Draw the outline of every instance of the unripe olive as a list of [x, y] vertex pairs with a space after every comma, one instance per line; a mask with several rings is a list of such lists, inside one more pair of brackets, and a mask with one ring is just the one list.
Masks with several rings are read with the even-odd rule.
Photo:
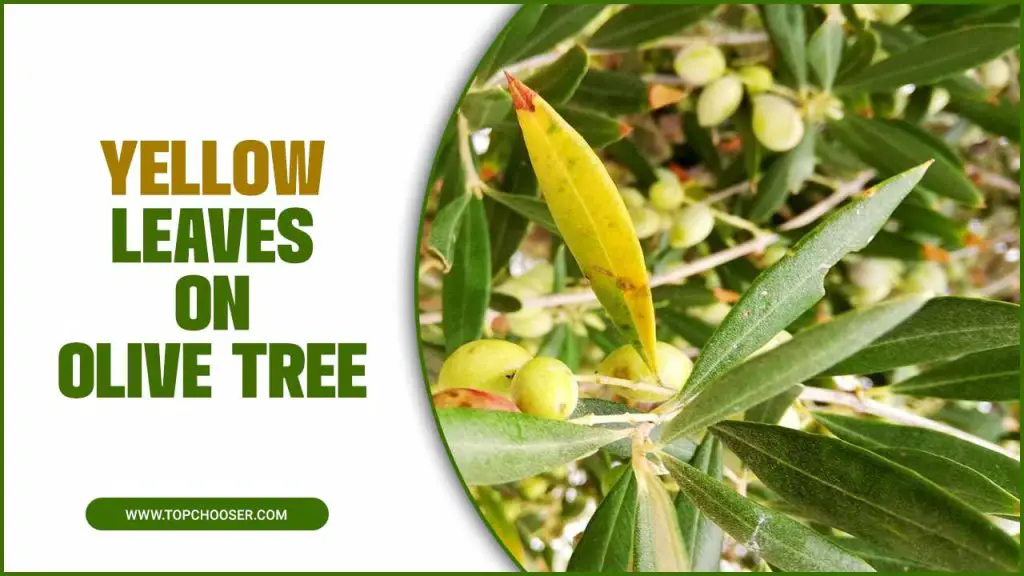
[[506, 314], [506, 321], [509, 333], [525, 339], [540, 338], [548, 334], [554, 328], [554, 318], [551, 311], [541, 308], [535, 308], [512, 313]]
[[578, 399], [578, 386], [573, 373], [566, 365], [557, 359], [545, 357], [538, 357], [530, 360], [519, 369], [512, 382], [511, 389], [512, 397], [519, 409], [526, 413], [551, 419], [564, 420], [575, 410]]
[[549, 261], [540, 261], [527, 271], [514, 280], [521, 285], [526, 287], [535, 292], [535, 295], [550, 293], [552, 291], [554, 280], [554, 267]]
[[894, 25], [910, 14], [912, 9], [910, 4], [877, 4], [874, 11], [876, 19], [888, 25]]
[[745, 86], [751, 95], [755, 95], [767, 91], [774, 85], [774, 81], [771, 70], [765, 66], [757, 65], [753, 65], [740, 68], [737, 73], [738, 77]]
[[944, 109], [948, 104], [950, 100], [950, 93], [944, 88], [936, 86], [932, 88], [931, 98], [928, 106], [927, 115], [933, 115]]
[[739, 107], [743, 97], [743, 85], [739, 78], [733, 75], [727, 75], [709, 84], [700, 94], [697, 104], [697, 113], [698, 123], [703, 127], [711, 127], [720, 125], [733, 115]]
[[685, 193], [682, 185], [676, 177], [670, 173], [670, 177], [663, 177], [650, 186], [649, 193], [650, 201], [652, 206], [657, 209], [663, 211], [671, 211], [676, 209], [681, 206], [685, 197]]
[[792, 339], [792, 335], [788, 331], [784, 330], [777, 334], [768, 342], [750, 356], [755, 357], [776, 348], [782, 344]]
[[644, 207], [648, 201], [639, 190], [631, 187], [624, 187], [619, 189], [619, 192], [627, 209], [636, 209]]
[[519, 493], [528, 501], [536, 501], [543, 497], [548, 492], [549, 484], [547, 480], [538, 476], [525, 478], [519, 482]]
[[449, 388], [438, 392], [432, 397], [435, 408], [471, 408], [487, 410], [519, 412], [517, 406], [507, 397], [484, 391], [466, 388]]
[[857, 287], [865, 288], [880, 284], [891, 286], [894, 279], [894, 275], [892, 267], [884, 261], [872, 258], [867, 258], [853, 263], [848, 267], [848, 276], [851, 283]]
[[732, 309], [729, 305], [722, 302], [715, 302], [715, 303], [704, 306], [690, 308], [687, 312], [689, 315], [713, 326], [720, 324]]
[[770, 94], [757, 95], [753, 100], [753, 131], [758, 141], [768, 149], [779, 152], [790, 150], [798, 144], [804, 135], [804, 126], [798, 110], [793, 104], [784, 98]]
[[909, 293], [924, 294], [935, 296], [945, 295], [949, 290], [947, 277], [942, 267], [937, 262], [922, 262], [914, 266], [903, 280], [900, 286], [901, 291]]
[[998, 91], [1003, 89], [1009, 84], [1012, 73], [1009, 65], [1002, 57], [983, 64], [978, 69], [981, 83], [987, 88], [993, 91]]
[[[679, 391], [692, 371], [693, 363], [686, 354], [670, 344], [658, 341], [656, 345], [658, 372], [658, 379], [654, 376], [637, 351], [630, 345], [625, 345], [613, 351], [598, 365], [597, 374], [654, 385], [659, 385], [671, 391]], [[651, 401], [665, 398], [654, 393], [623, 389], [621, 393], [639, 401]]]
[[440, 390], [455, 388], [471, 388], [509, 397], [511, 380], [518, 369], [531, 359], [532, 355], [522, 347], [504, 340], [478, 340], [462, 345], [447, 358], [441, 368], [437, 385]]
[[640, 208], [629, 211], [635, 232], [639, 239], [644, 239], [649, 238], [657, 233], [661, 230], [661, 216], [657, 211], [647, 207]]
[[726, 65], [724, 54], [717, 46], [706, 44], [695, 44], [684, 49], [677, 54], [674, 63], [676, 74], [687, 83], [694, 86], [703, 86], [719, 78], [725, 73]]
[[783, 258], [788, 253], [788, 247], [782, 244], [776, 243], [766, 248], [759, 262], [763, 268], [767, 268], [773, 265]]
[[864, 287], [855, 286], [849, 297], [850, 304], [855, 308], [860, 309], [877, 303], [885, 299], [891, 291], [891, 285], [887, 284], [877, 284]]
[[672, 247], [679, 249], [691, 247], [704, 241], [710, 234], [714, 226], [714, 216], [708, 207], [703, 204], [692, 204], [682, 209], [676, 214], [673, 225], [669, 232], [669, 242]]

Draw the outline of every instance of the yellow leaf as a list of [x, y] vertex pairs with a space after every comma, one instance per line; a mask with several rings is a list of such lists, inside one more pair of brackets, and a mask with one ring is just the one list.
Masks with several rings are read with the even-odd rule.
[[595, 294], [615, 325], [637, 350], [653, 372], [657, 373], [655, 322], [650, 286], [643, 253], [626, 206], [601, 161], [581, 136], [542, 98], [514, 77], [506, 74], [518, 119], [539, 185], [555, 223], [566, 244], [590, 282]]

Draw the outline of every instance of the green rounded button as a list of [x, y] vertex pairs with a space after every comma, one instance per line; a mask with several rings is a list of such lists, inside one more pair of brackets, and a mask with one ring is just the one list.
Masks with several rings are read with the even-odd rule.
[[326, 524], [329, 514], [327, 506], [322, 500], [314, 498], [170, 498], [158, 497], [154, 498], [97, 498], [87, 506], [86, 515], [87, 522], [96, 530], [317, 530]]

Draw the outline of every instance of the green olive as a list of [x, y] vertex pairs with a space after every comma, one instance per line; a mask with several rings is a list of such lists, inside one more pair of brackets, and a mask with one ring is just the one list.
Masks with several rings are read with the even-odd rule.
[[540, 338], [548, 334], [554, 328], [554, 318], [552, 312], [548, 310], [540, 308], [534, 308], [513, 313], [507, 314], [506, 319], [509, 333], [513, 334], [521, 338]]
[[530, 360], [519, 369], [512, 382], [511, 389], [512, 397], [519, 409], [526, 413], [546, 418], [564, 420], [575, 410], [578, 400], [578, 386], [573, 373], [566, 365], [557, 359], [545, 357], [538, 357]]
[[435, 393], [432, 398], [435, 408], [471, 408], [487, 410], [519, 412], [517, 406], [507, 397], [479, 390], [464, 388], [448, 388]]
[[525, 478], [519, 482], [519, 491], [523, 498], [528, 501], [536, 501], [542, 498], [547, 492], [549, 488], [549, 484], [547, 480], [538, 476]]
[[[637, 351], [630, 345], [623, 346], [610, 353], [598, 366], [597, 374], [654, 385], [659, 385], [674, 392], [680, 390], [692, 371], [693, 363], [686, 354], [670, 344], [663, 342], [657, 342], [656, 347], [658, 370], [658, 378], [654, 377], [649, 367], [645, 364]], [[665, 399], [664, 395], [633, 390], [623, 389], [622, 394], [639, 401], [649, 401]]]
[[647, 207], [630, 210], [629, 212], [637, 238], [642, 239], [650, 238], [661, 230], [661, 216], [657, 211]]
[[478, 340], [463, 345], [453, 352], [445, 361], [440, 371], [437, 387], [441, 390], [456, 388], [470, 388], [509, 397], [511, 380], [518, 369], [531, 359], [532, 355], [519, 345], [502, 340]]
[[743, 98], [743, 85], [739, 78], [733, 75], [727, 75], [713, 82], [703, 89], [698, 99], [697, 106], [697, 116], [699, 125], [703, 127], [712, 127], [720, 125], [727, 120], [737, 111]]
[[679, 52], [674, 61], [674, 68], [679, 77], [688, 84], [695, 86], [703, 86], [721, 77], [726, 72], [726, 61], [723, 53], [717, 46], [709, 44], [697, 44], [686, 48]]
[[1008, 63], [1003, 58], [998, 58], [981, 65], [978, 69], [978, 73], [982, 84], [990, 90], [998, 92], [1008, 85], [1012, 76], [1012, 72]]
[[761, 93], [767, 91], [774, 85], [774, 81], [771, 70], [765, 66], [757, 65], [753, 65], [740, 68], [737, 72], [738, 77], [746, 87], [748, 92], [752, 95]]
[[710, 234], [714, 226], [714, 217], [709, 208], [703, 204], [692, 204], [684, 208], [677, 213], [669, 233], [669, 243], [674, 248], [680, 249], [694, 246], [704, 241]]
[[685, 193], [682, 185], [678, 179], [669, 171], [667, 176], [661, 177], [649, 189], [650, 202], [655, 209], [663, 211], [671, 211], [680, 207], [684, 201]]
[[949, 290], [948, 281], [944, 270], [937, 262], [921, 262], [914, 266], [900, 285], [900, 290], [905, 293], [926, 294], [932, 296], [938, 296], [945, 295]]
[[804, 133], [804, 124], [796, 107], [787, 99], [771, 94], [760, 94], [753, 99], [753, 129], [755, 136], [760, 143], [770, 150], [780, 152], [789, 150], [796, 146], [802, 138]]
[[[545, 262], [546, 266], [537, 266], [522, 276], [507, 281], [494, 290], [497, 292], [510, 295], [521, 301], [549, 292], [553, 285], [553, 267]], [[551, 311], [540, 308], [532, 308], [506, 314], [505, 319], [510, 333], [523, 338], [539, 338], [551, 331], [554, 326], [554, 319]], [[546, 287], [542, 290], [538, 290], [542, 286]]]
[[623, 187], [618, 189], [625, 205], [630, 210], [642, 208], [647, 204], [647, 200], [640, 191], [635, 188], [629, 187]]

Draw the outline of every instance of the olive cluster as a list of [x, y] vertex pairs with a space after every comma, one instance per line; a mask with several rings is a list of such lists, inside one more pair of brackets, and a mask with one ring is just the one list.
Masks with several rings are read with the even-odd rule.
[[662, 232], [668, 233], [669, 244], [672, 248], [681, 249], [692, 247], [704, 241], [710, 234], [714, 225], [714, 217], [710, 207], [698, 201], [704, 196], [704, 191], [699, 185], [689, 182], [684, 184], [671, 170], [657, 169], [658, 180], [649, 187], [647, 198], [637, 189], [629, 187], [620, 188], [620, 193], [631, 216], [636, 234], [641, 239], [646, 239]]

